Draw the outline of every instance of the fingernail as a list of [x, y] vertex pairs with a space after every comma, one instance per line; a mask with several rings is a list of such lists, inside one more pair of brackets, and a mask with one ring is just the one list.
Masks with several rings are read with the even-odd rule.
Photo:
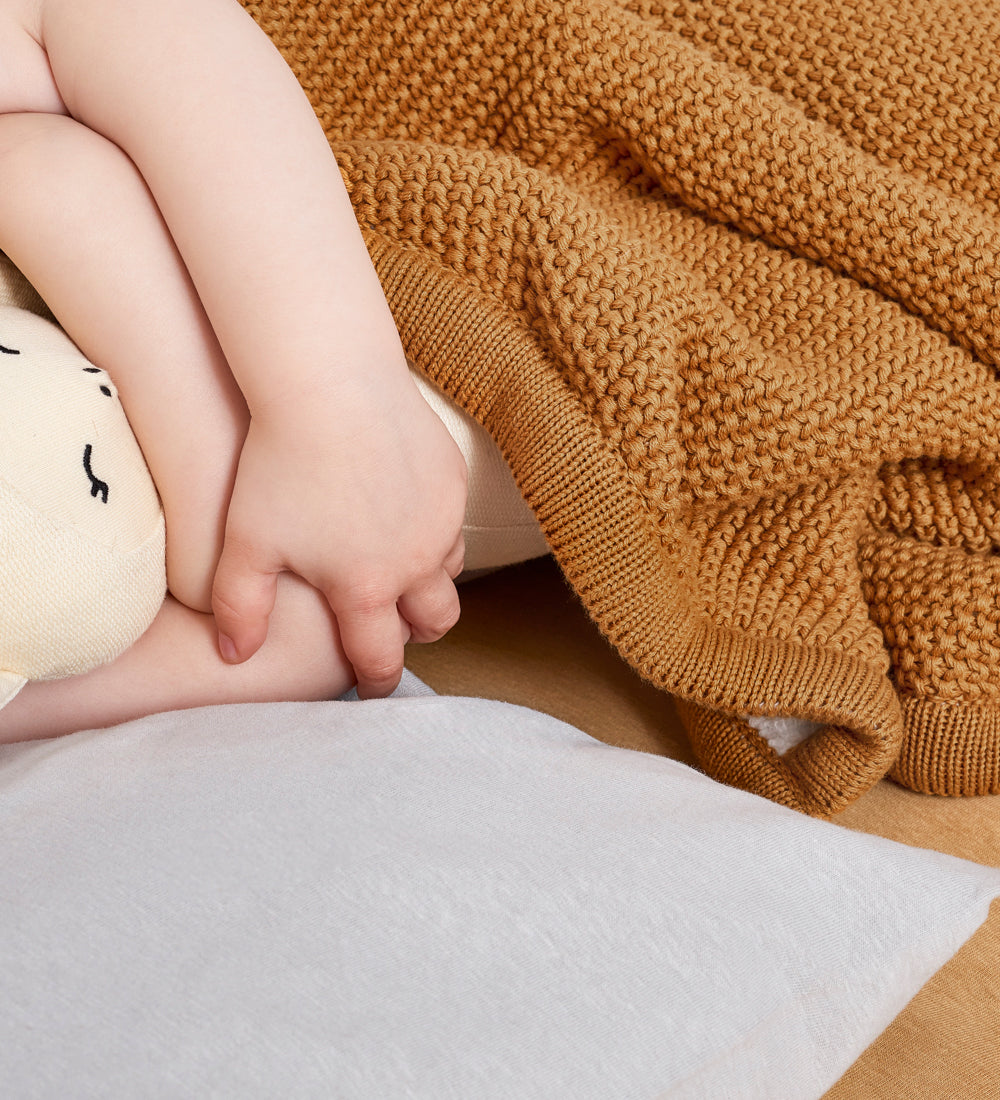
[[222, 657], [227, 663], [235, 663], [238, 659], [238, 654], [234, 643], [231, 638], [220, 632], [218, 638], [219, 649]]

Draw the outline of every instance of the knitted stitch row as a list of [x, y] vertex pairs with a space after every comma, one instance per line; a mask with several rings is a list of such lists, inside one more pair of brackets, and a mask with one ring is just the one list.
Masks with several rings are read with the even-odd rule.
[[[297, 73], [331, 139], [409, 356], [496, 437], [564, 572], [601, 630], [640, 674], [675, 696], [702, 765], [717, 778], [813, 814], [833, 814], [887, 773], [915, 789], [961, 795], [1000, 790], [1000, 578], [997, 462], [1000, 342], [1000, 87], [995, 59], [1000, 11], [975, 0], [524, 0], [244, 1]], [[823, 727], [780, 758], [741, 716], [805, 716]]]

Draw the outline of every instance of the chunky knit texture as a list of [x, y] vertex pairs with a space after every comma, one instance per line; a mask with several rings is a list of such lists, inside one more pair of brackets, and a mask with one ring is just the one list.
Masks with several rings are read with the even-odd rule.
[[[605, 635], [640, 674], [676, 696], [699, 758], [710, 775], [813, 814], [834, 814], [887, 773], [917, 790], [966, 795], [1000, 790], [1000, 472], [996, 462], [1000, 413], [1000, 84], [1000, 9], [985, 0], [420, 0], [244, 0], [296, 71], [332, 141], [409, 356], [497, 438], [568, 579]], [[797, 715], [825, 725], [781, 758], [739, 715]]]

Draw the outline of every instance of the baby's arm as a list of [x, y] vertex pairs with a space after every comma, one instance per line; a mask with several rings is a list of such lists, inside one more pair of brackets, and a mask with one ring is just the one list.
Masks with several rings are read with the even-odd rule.
[[184, 603], [169, 597], [149, 630], [117, 660], [85, 674], [54, 681], [31, 682], [0, 711], [0, 742], [57, 735], [92, 726], [103, 726], [157, 711], [228, 702], [328, 698], [341, 694], [354, 681], [329, 606], [317, 591], [296, 577], [282, 576], [268, 639], [251, 661], [236, 666], [222, 662], [209, 609], [210, 592], [234, 470], [247, 426], [246, 409], [157, 210], [133, 165], [115, 145], [73, 120], [55, 114], [0, 115], [0, 159], [4, 174], [4, 200], [0, 205], [0, 244], [32, 280], [81, 349], [112, 373], [161, 494], [168, 527], [167, 566], [172, 589]]
[[453, 578], [461, 567], [464, 464], [455, 445], [411, 384], [397, 334], [352, 212], [338, 169], [310, 105], [276, 50], [234, 0], [42, 0], [39, 32], [61, 95], [72, 116], [126, 150], [144, 177], [185, 263], [252, 416], [228, 517], [225, 548], [216, 577], [214, 606], [225, 652], [243, 660], [263, 642], [278, 573], [292, 570], [323, 591], [337, 615], [343, 644], [365, 694], [385, 693], [398, 679], [406, 635], [423, 641], [443, 634], [458, 615]]

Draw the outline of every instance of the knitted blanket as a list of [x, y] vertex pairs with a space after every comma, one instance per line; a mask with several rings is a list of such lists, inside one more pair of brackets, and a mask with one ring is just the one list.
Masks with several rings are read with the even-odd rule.
[[[983, 0], [306, 0], [244, 0], [296, 71], [331, 139], [409, 356], [499, 441], [565, 575], [607, 638], [641, 675], [673, 695], [708, 774], [812, 814], [834, 814], [886, 774], [918, 790], [967, 795], [1000, 790], [1000, 472], [998, 466], [1000, 327], [1000, 8]], [[798, 716], [822, 724], [810, 738], [780, 757], [744, 719], [749, 715]]]

